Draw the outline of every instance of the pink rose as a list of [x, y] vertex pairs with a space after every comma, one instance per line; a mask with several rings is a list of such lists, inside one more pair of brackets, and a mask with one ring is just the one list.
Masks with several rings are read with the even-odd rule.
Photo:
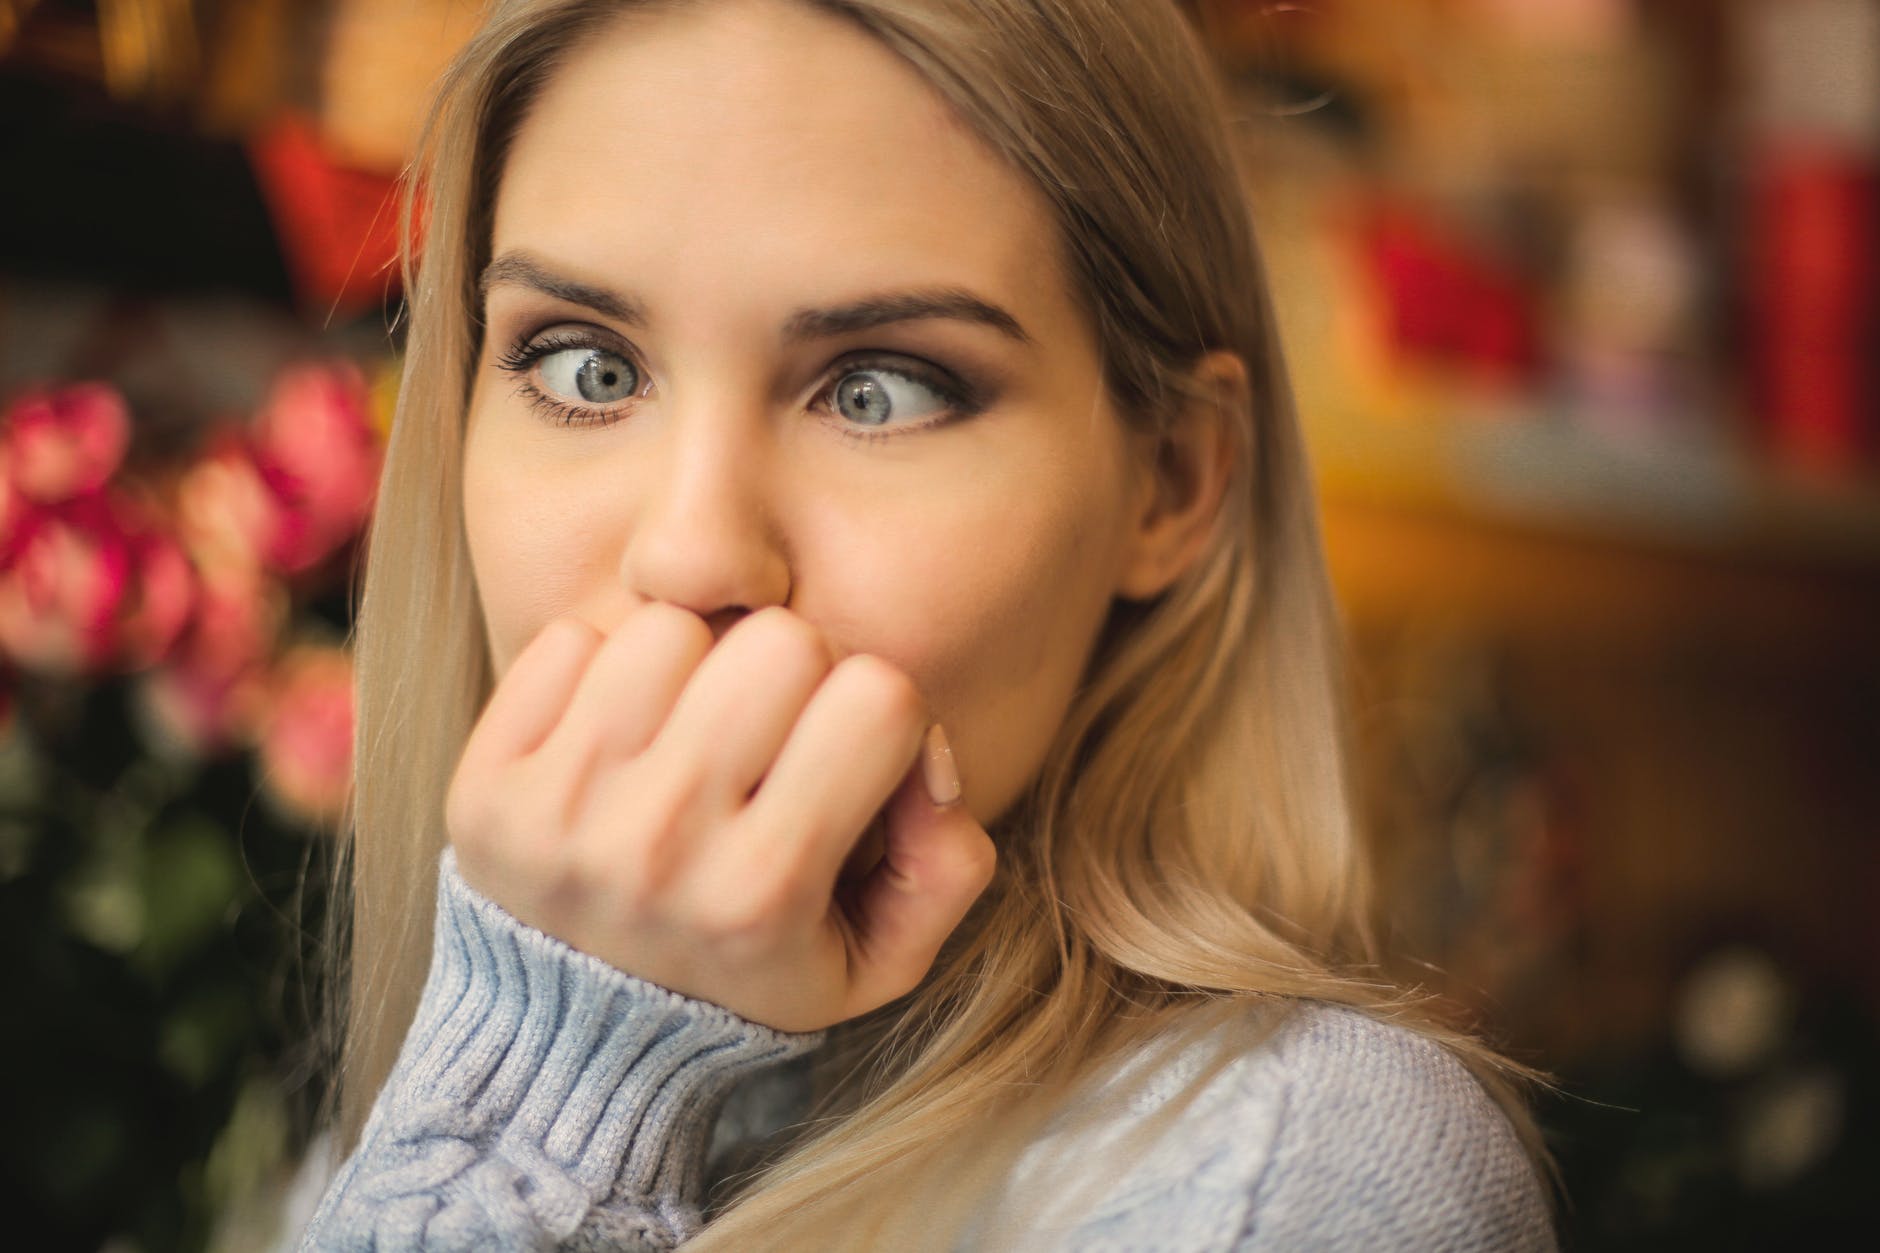
[[264, 787], [290, 810], [315, 822], [330, 822], [341, 813], [351, 785], [353, 730], [352, 664], [349, 655], [339, 648], [303, 645], [288, 652], [275, 671], [268, 711], [263, 716], [259, 747]]
[[13, 552], [22, 537], [21, 532], [30, 509], [30, 504], [12, 481], [11, 467], [13, 458], [12, 449], [5, 443], [0, 441], [0, 568], [10, 564]]
[[225, 566], [199, 572], [193, 615], [164, 662], [146, 674], [137, 694], [146, 734], [160, 747], [184, 756], [211, 756], [252, 739], [265, 701], [266, 666], [287, 613], [287, 597], [281, 585], [257, 571]]
[[297, 524], [249, 449], [237, 436], [218, 438], [182, 475], [177, 485], [177, 516], [182, 539], [199, 566], [206, 570], [252, 571], [272, 562], [276, 553], [289, 543], [288, 536]]
[[112, 669], [141, 669], [160, 661], [174, 647], [188, 622], [195, 600], [196, 575], [179, 547], [137, 500], [115, 490], [23, 512], [10, 553], [0, 562], [0, 648], [26, 668], [52, 674], [97, 673]]
[[348, 362], [293, 367], [279, 374], [256, 420], [254, 433], [256, 461], [274, 473], [273, 481], [284, 504], [297, 518], [300, 526], [276, 551], [283, 569], [300, 571], [317, 563], [356, 535], [370, 513], [379, 471], [380, 447], [371, 419], [367, 389], [360, 370]]
[[99, 490], [121, 463], [130, 438], [130, 420], [123, 398], [110, 386], [88, 382], [53, 390], [30, 391], [18, 397], [0, 419], [10, 451], [10, 476], [15, 487], [28, 498], [43, 504], [55, 504]]
[[117, 639], [120, 666], [128, 670], [143, 670], [166, 659], [176, 646], [189, 622], [197, 600], [197, 574], [177, 541], [165, 533], [153, 532], [133, 537], [132, 553], [135, 576], [118, 618]]
[[289, 609], [286, 592], [278, 582], [255, 571], [202, 571], [195, 613], [187, 633], [172, 657], [176, 664], [206, 676], [228, 677], [263, 664], [272, 654]]
[[110, 666], [116, 648], [115, 617], [133, 573], [133, 544], [104, 497], [88, 497], [66, 502], [56, 509], [35, 510], [23, 519], [6, 566], [0, 573], [0, 648], [25, 668], [53, 674], [92, 673]]

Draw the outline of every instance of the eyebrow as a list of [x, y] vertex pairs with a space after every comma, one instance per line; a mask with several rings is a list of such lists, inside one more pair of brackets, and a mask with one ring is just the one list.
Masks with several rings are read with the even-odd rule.
[[[792, 343], [839, 336], [899, 322], [939, 318], [984, 325], [1021, 344], [1032, 344], [1031, 337], [1011, 313], [963, 288], [942, 286], [883, 293], [832, 306], [801, 308], [791, 313], [782, 324], [783, 341]], [[492, 286], [515, 285], [536, 290], [563, 302], [580, 305], [614, 321], [644, 328], [650, 320], [644, 303], [624, 293], [560, 275], [526, 252], [512, 251], [493, 260], [479, 275], [478, 295], [485, 300]]]

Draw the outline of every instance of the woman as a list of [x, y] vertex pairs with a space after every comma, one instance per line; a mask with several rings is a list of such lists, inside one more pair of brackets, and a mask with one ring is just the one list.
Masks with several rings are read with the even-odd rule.
[[1337, 717], [1336, 645], [1305, 466], [1218, 95], [1174, 7], [1140, 0], [517, 0], [500, 4], [446, 78], [420, 167], [426, 211], [404, 382], [371, 549], [359, 640], [361, 709], [350, 1009], [339, 1135], [353, 1149], [306, 1235], [311, 1247], [1087, 1248], [1550, 1247], [1549, 1219], [1502, 1063], [1365, 973], [1364, 894]]

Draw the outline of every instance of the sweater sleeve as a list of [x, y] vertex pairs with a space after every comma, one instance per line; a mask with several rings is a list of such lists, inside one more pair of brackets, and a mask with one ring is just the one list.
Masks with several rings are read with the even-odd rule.
[[814, 1049], [822, 1035], [781, 1033], [630, 976], [520, 922], [463, 882], [447, 849], [440, 866], [432, 966], [411, 1028], [353, 1155], [337, 1172], [302, 1239], [302, 1250], [610, 1249], [663, 1251], [682, 1242], [699, 1227], [704, 1152], [718, 1107], [740, 1079]]

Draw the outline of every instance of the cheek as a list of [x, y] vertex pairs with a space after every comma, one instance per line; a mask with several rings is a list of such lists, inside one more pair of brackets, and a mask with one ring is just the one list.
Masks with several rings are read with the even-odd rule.
[[914, 678], [950, 735], [974, 812], [985, 820], [997, 815], [1024, 788], [1049, 748], [1110, 600], [1109, 562], [1101, 518], [1076, 501], [1049, 501], [1032, 494], [1020, 508], [1007, 503], [928, 517], [874, 546], [864, 560], [848, 545], [850, 559], [839, 566], [840, 584], [825, 583], [841, 612], [808, 611], [822, 619], [847, 650], [872, 652], [892, 660]]
[[464, 525], [472, 566], [488, 632], [492, 663], [498, 676], [545, 624], [578, 608], [582, 594], [609, 565], [601, 538], [611, 533], [607, 499], [594, 499], [566, 484], [546, 488], [540, 476], [528, 473], [512, 451], [496, 449], [473, 438], [467, 448], [464, 469]]

